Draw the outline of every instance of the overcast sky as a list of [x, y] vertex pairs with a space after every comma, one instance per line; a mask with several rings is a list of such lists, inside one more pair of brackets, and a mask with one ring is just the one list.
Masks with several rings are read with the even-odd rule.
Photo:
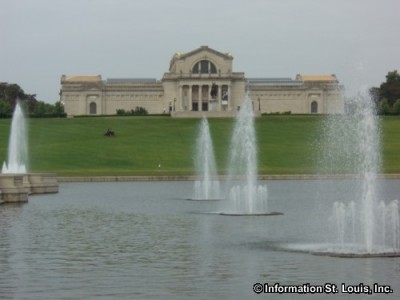
[[176, 51], [188, 52], [204, 45], [224, 53], [231, 52], [234, 56], [233, 71], [245, 72], [246, 77], [294, 77], [298, 74], [335, 74], [350, 94], [361, 85], [379, 86], [389, 71], [400, 70], [400, 0], [164, 0], [0, 0], [0, 82], [18, 83], [26, 93], [37, 95], [37, 99], [52, 103], [59, 100], [60, 75], [102, 75], [103, 79], [127, 77], [148, 77], [160, 79], [168, 70], [170, 59]]

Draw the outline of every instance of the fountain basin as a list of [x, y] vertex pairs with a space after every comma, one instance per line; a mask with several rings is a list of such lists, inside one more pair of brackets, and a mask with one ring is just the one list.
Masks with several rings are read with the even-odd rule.
[[400, 252], [393, 252], [373, 253], [347, 253], [327, 252], [311, 252], [311, 254], [318, 256], [325, 256], [343, 258], [378, 258], [388, 257], [386, 258], [393, 257], [400, 257]]
[[363, 245], [359, 244], [345, 244], [341, 245], [333, 244], [317, 244], [285, 244], [277, 245], [273, 248], [278, 251], [281, 250], [291, 252], [295, 252], [308, 253], [317, 256], [324, 256], [342, 258], [379, 258], [400, 257], [400, 253], [398, 249], [394, 249], [390, 247], [382, 246], [377, 247], [369, 252]]
[[347, 258], [359, 258], [382, 257], [400, 257], [400, 252], [396, 249], [390, 247], [384, 246], [375, 246], [373, 250], [368, 251], [362, 244], [346, 244], [338, 246], [336, 244], [335, 247], [330, 246], [317, 248], [311, 250], [310, 253], [314, 255], [321, 256], [325, 256]]
[[205, 199], [197, 198], [188, 198], [184, 200], [191, 201], [200, 201], [198, 202], [205, 201], [223, 201], [227, 199], [219, 198], [203, 198]]
[[1, 201], [4, 203], [28, 202], [28, 197], [29, 189], [24, 183], [24, 174], [0, 174], [0, 181]]
[[284, 213], [280, 212], [265, 212], [253, 213], [249, 213], [231, 212], [232, 213], [226, 212], [227, 213], [223, 212], [221, 213], [219, 213], [219, 215], [228, 216], [273, 216], [284, 215]]
[[28, 202], [28, 194], [37, 194], [58, 193], [58, 183], [56, 175], [51, 173], [29, 173], [27, 174], [0, 174], [0, 203], [7, 203]]

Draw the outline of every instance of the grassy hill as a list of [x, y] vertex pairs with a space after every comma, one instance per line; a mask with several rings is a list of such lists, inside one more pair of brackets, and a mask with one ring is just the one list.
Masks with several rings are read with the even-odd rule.
[[[177, 119], [166, 117], [88, 117], [86, 118], [60, 119], [29, 119], [29, 170], [33, 172], [55, 172], [61, 176], [142, 175], [194, 175], [194, 149], [200, 119]], [[320, 137], [321, 116], [269, 116], [256, 119], [256, 129], [258, 142], [259, 174], [298, 174], [315, 172], [315, 145]], [[382, 120], [384, 173], [400, 173], [400, 117], [387, 117]], [[209, 119], [219, 173], [226, 173], [230, 142], [234, 121], [233, 119]], [[0, 124], [0, 159], [6, 159], [10, 120], [1, 119]], [[115, 137], [106, 137], [102, 134], [108, 129], [115, 131]]]

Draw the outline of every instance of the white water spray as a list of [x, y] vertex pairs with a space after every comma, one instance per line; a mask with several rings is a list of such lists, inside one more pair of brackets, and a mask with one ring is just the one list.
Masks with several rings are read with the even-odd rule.
[[26, 122], [24, 114], [20, 104], [18, 100], [17, 101], [15, 108], [12, 119], [9, 141], [8, 152], [8, 158], [7, 162], [3, 162], [2, 173], [15, 173], [22, 174], [27, 172], [26, 167], [27, 163], [28, 145], [27, 141]]
[[266, 185], [257, 185], [257, 146], [255, 131], [253, 106], [250, 98], [247, 94], [236, 118], [231, 145], [231, 150], [229, 164], [229, 177], [232, 184], [229, 195], [231, 202], [233, 213], [242, 214], [259, 214], [268, 212], [267, 199], [267, 189]]
[[220, 197], [220, 187], [219, 182], [217, 178], [216, 165], [215, 160], [212, 140], [210, 134], [209, 125], [206, 117], [203, 117], [200, 125], [199, 134], [196, 143], [196, 147], [195, 164], [197, 175], [198, 180], [196, 180], [194, 185], [195, 193], [195, 199], [204, 199], [202, 200], [219, 199]]
[[380, 151], [380, 139], [379, 118], [376, 114], [374, 104], [367, 91], [363, 91], [358, 94], [353, 103], [354, 112], [349, 116], [334, 116], [329, 118], [325, 125], [325, 146], [322, 150], [325, 155], [323, 162], [331, 172], [338, 168], [342, 168], [348, 173], [355, 174], [360, 185], [357, 195], [348, 204], [338, 201], [334, 203], [332, 220], [336, 231], [337, 241], [340, 245], [336, 250], [343, 252], [350, 248], [352, 252], [369, 254], [393, 252], [400, 252], [399, 233], [399, 208], [397, 199], [387, 204], [379, 199], [378, 186], [378, 176], [381, 164]]

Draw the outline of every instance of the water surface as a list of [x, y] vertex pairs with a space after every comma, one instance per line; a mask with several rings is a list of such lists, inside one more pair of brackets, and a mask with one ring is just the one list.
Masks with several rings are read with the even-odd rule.
[[[324, 242], [330, 238], [327, 233], [328, 219], [334, 201], [345, 198], [351, 193], [352, 185], [347, 181], [268, 181], [269, 195], [269, 206], [271, 210], [284, 212], [285, 216], [257, 217], [233, 217], [214, 214], [224, 208], [223, 201], [187, 201], [183, 199], [193, 197], [193, 182], [95, 183], [76, 183], [60, 184], [60, 194], [31, 196], [28, 203], [23, 205], [0, 205], [0, 299], [250, 299], [254, 298], [261, 299], [349, 299], [349, 294], [339, 293], [335, 295], [257, 295], [252, 291], [254, 283], [309, 284], [341, 283], [358, 285], [378, 283], [389, 285], [395, 291], [391, 294], [375, 294], [367, 299], [397, 299], [400, 295], [400, 258], [345, 259], [314, 256], [308, 253], [284, 251], [280, 246], [289, 243], [298, 244]], [[380, 194], [383, 200], [390, 201], [400, 197], [400, 180], [385, 180]], [[366, 295], [352, 296], [364, 300]]]

